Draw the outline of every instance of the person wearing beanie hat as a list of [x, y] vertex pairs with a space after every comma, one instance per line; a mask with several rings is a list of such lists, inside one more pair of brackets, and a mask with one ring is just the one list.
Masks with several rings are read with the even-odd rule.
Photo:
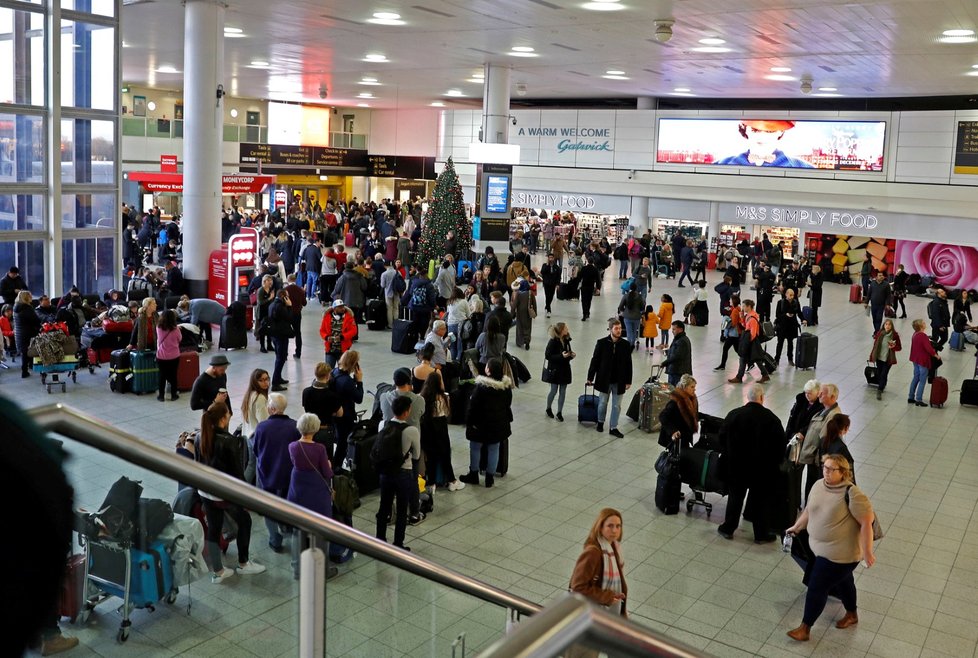
[[206, 410], [215, 401], [222, 401], [226, 403], [230, 411], [232, 407], [227, 390], [227, 371], [230, 361], [224, 354], [217, 354], [211, 357], [208, 367], [196, 379], [192, 388], [190, 401], [192, 410]]

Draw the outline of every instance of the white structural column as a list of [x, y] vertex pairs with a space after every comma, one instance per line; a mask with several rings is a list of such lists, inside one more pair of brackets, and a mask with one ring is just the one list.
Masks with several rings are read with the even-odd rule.
[[184, 116], [183, 193], [183, 267], [192, 297], [206, 297], [210, 251], [221, 246], [221, 227], [220, 223], [221, 199], [223, 111], [223, 81], [224, 63], [223, 30], [226, 4], [213, 0], [188, 0], [185, 5], [184, 86], [185, 112]]
[[720, 233], [719, 210], [719, 203], [715, 202], [711, 202], [710, 207], [710, 215], [708, 225], [708, 232], [707, 239], [718, 238]]
[[483, 118], [482, 124], [483, 132], [483, 142], [489, 144], [508, 144], [510, 121], [510, 86], [511, 72], [508, 67], [494, 65], [487, 63], [484, 68], [484, 81]]

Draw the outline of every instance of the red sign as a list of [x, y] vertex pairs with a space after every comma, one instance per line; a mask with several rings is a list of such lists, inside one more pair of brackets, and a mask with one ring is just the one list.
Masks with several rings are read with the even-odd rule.
[[285, 208], [287, 204], [287, 194], [286, 190], [282, 189], [277, 189], [275, 192], [274, 199], [275, 203], [274, 204], [275, 209]]
[[[273, 185], [276, 179], [274, 175], [236, 174], [224, 174], [222, 178], [222, 193], [233, 195], [262, 192], [268, 185]], [[144, 189], [150, 192], [183, 193], [183, 175], [179, 173], [128, 172], [128, 180], [139, 182]]]
[[176, 173], [177, 171], [178, 159], [176, 155], [170, 155], [164, 154], [160, 156], [160, 171], [164, 173]]

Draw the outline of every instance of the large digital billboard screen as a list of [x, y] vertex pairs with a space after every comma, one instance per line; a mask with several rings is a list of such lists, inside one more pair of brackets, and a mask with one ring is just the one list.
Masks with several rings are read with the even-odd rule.
[[682, 119], [664, 118], [659, 120], [657, 162], [667, 164], [750, 166], [834, 170], [881, 171], [883, 166], [885, 121], [737, 119], [708, 119], [702, 118]]

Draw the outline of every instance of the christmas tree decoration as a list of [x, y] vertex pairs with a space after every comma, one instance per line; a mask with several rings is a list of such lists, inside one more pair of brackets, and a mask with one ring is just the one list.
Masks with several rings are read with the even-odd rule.
[[439, 260], [446, 255], [445, 246], [449, 231], [454, 232], [455, 246], [452, 256], [466, 255], [470, 252], [472, 245], [471, 225], [465, 211], [462, 189], [451, 156], [437, 179], [432, 200], [423, 219], [421, 236], [418, 243], [417, 265], [422, 266], [432, 260]]

